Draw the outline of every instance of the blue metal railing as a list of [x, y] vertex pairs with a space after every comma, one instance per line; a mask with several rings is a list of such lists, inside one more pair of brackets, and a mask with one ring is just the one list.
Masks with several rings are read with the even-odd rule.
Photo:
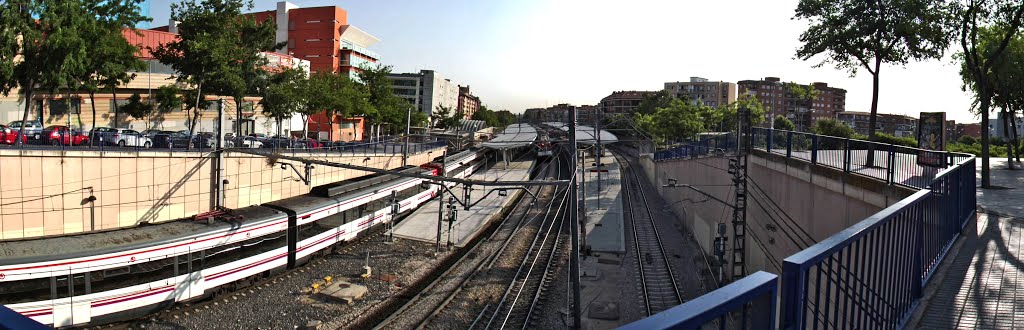
[[719, 153], [735, 152], [737, 145], [737, 141], [734, 134], [730, 133], [699, 140], [681, 145], [671, 147], [654, 153], [654, 160], [659, 161], [675, 159], [694, 158]]
[[[919, 191], [860, 222], [783, 260], [781, 327], [787, 329], [849, 328], [897, 328], [903, 326], [921, 298], [922, 290], [965, 226], [973, 222], [976, 216], [976, 158], [972, 155], [926, 150], [860, 140], [761, 128], [755, 128], [750, 140], [754, 149], [837, 169], [853, 175], [861, 175], [883, 180], [887, 183], [915, 188]], [[650, 328], [667, 328], [722, 317], [723, 306], [699, 298], [700, 304], [687, 304], [656, 315], [663, 323], [650, 323]], [[751, 301], [749, 294], [746, 300], [732, 300], [727, 310], [738, 310]], [[919, 157], [940, 161], [939, 168], [919, 165]], [[775, 324], [759, 323], [753, 328], [774, 328]], [[720, 295], [722, 288], [700, 298]], [[702, 150], [694, 146], [688, 150]], [[869, 161], [869, 151], [874, 158]]]
[[[776, 310], [778, 275], [762, 271], [750, 275], [719, 289], [690, 301], [649, 317], [626, 325], [620, 328], [624, 330], [679, 329], [697, 329], [716, 321], [721, 328], [760, 328], [764, 327], [774, 329]], [[740, 315], [729, 315], [734, 312]], [[737, 321], [733, 316], [739, 316]]]

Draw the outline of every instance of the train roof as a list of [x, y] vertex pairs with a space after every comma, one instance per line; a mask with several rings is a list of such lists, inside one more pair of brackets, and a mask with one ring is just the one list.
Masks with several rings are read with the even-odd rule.
[[181, 220], [131, 228], [69, 236], [60, 236], [27, 240], [0, 242], [0, 265], [8, 265], [29, 263], [50, 260], [70, 259], [117, 252], [132, 249], [143, 248], [176, 241], [186, 241], [190, 239], [226, 229], [237, 228], [247, 224], [256, 223], [276, 218], [284, 213], [263, 207], [252, 206], [231, 211], [233, 215], [241, 215], [238, 220], [219, 220], [209, 223], [205, 221]]

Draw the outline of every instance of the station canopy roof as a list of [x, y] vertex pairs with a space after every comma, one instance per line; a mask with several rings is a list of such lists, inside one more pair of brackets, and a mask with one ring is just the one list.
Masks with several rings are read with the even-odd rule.
[[505, 128], [505, 130], [498, 134], [492, 139], [482, 144], [482, 147], [494, 149], [506, 149], [524, 147], [528, 146], [534, 142], [538, 136], [536, 129], [532, 126], [527, 124], [512, 124]]
[[[578, 144], [586, 144], [591, 145], [596, 143], [594, 134], [595, 128], [591, 126], [577, 125], [576, 130], [576, 138]], [[605, 130], [600, 130], [599, 136], [602, 144], [608, 144], [618, 142], [617, 136]], [[569, 128], [567, 124], [562, 122], [545, 122], [544, 124], [549, 126], [558, 128], [564, 131], [568, 131]]]

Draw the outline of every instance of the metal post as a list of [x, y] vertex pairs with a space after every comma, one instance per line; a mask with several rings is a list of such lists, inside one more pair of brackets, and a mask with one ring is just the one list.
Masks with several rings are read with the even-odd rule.
[[569, 126], [569, 143], [571, 151], [571, 167], [574, 170], [568, 190], [570, 197], [569, 213], [570, 217], [571, 235], [570, 279], [572, 281], [573, 299], [573, 322], [572, 326], [577, 329], [581, 329], [581, 318], [580, 277], [580, 253], [579, 249], [580, 235], [579, 225], [578, 221], [579, 215], [577, 192], [577, 176], [575, 171], [578, 166], [578, 157], [576, 141], [576, 109], [574, 106], [570, 111]]
[[407, 109], [407, 126], [405, 131], [405, 135], [403, 149], [403, 166], [408, 166], [408, 160], [410, 136], [411, 118], [411, 112], [412, 108], [411, 107]]
[[[437, 197], [439, 202], [438, 207], [437, 238], [436, 240], [435, 253], [439, 253], [441, 250], [441, 241], [443, 217], [444, 209], [443, 190], [444, 181], [439, 181]], [[442, 167], [439, 174], [440, 177], [446, 177], [447, 174], [446, 169], [446, 160], [447, 162], [446, 152], [447, 148], [442, 150]]]
[[215, 171], [216, 198], [213, 209], [223, 208], [225, 204], [224, 183], [224, 170], [223, 166], [224, 162], [224, 153], [223, 149], [224, 143], [224, 132], [223, 128], [224, 124], [224, 120], [225, 100], [221, 97], [218, 101], [218, 109], [216, 137], [217, 137], [216, 151], [217, 157]]

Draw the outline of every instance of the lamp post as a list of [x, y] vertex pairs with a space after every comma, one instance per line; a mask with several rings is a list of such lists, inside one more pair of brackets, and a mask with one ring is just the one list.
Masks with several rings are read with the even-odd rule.
[[411, 120], [411, 113], [412, 107], [407, 107], [407, 119], [404, 142], [403, 147], [403, 166], [408, 166], [408, 154], [410, 134]]

